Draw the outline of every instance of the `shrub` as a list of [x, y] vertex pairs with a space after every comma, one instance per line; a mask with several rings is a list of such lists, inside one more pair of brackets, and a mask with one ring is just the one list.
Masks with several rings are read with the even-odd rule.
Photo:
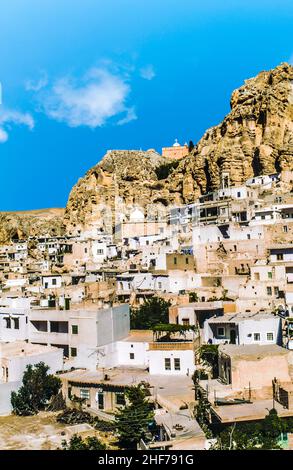
[[39, 411], [44, 410], [52, 398], [58, 394], [61, 387], [61, 382], [59, 378], [47, 373], [50, 367], [41, 362], [33, 366], [32, 364], [27, 366], [23, 376], [22, 385], [18, 391], [18, 392], [11, 392], [11, 403], [14, 415], [27, 416], [37, 414]]

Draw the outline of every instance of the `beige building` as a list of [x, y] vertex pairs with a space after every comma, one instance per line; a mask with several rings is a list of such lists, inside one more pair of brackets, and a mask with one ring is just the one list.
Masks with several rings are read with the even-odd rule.
[[272, 382], [275, 378], [281, 383], [291, 383], [291, 378], [289, 372], [289, 360], [290, 351], [276, 345], [228, 345], [219, 345], [219, 376], [221, 381], [231, 386], [231, 391], [245, 390], [254, 392], [259, 391], [272, 396]]
[[188, 155], [189, 151], [188, 145], [186, 143], [182, 146], [179, 144], [177, 139], [175, 139], [174, 145], [170, 147], [166, 147], [162, 148], [162, 156], [167, 158], [170, 159], [179, 160]]

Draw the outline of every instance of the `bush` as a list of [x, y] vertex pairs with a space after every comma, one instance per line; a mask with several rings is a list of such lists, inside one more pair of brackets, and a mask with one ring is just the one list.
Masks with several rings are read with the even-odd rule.
[[58, 394], [53, 396], [47, 408], [48, 411], [58, 411], [66, 409], [66, 404], [65, 400], [61, 391]]
[[156, 168], [155, 170], [158, 180], [162, 180], [168, 178], [169, 175], [178, 167], [179, 163], [179, 161], [171, 161], [173, 162], [165, 163]]
[[113, 432], [116, 428], [114, 423], [101, 420], [97, 417], [92, 416], [88, 412], [80, 410], [68, 408], [61, 413], [56, 418], [57, 422], [69, 425], [87, 423], [93, 426], [97, 430], [104, 432]]
[[56, 417], [57, 422], [58, 422], [69, 425], [79, 424], [83, 423], [87, 423], [92, 424], [94, 419], [89, 413], [81, 410], [67, 408], [66, 410], [65, 410]]
[[88, 437], [83, 440], [81, 437], [76, 434], [74, 435], [73, 435], [69, 442], [69, 444], [65, 439], [62, 443], [62, 450], [104, 450], [106, 449], [106, 445], [101, 442], [98, 438], [94, 437]]

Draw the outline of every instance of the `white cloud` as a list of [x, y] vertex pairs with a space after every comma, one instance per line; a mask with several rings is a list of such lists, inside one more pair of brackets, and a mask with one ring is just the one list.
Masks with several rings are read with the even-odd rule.
[[5, 143], [8, 139], [8, 134], [4, 129], [0, 127], [0, 143]]
[[29, 80], [25, 83], [25, 87], [27, 91], [32, 91], [36, 92], [46, 87], [48, 83], [48, 77], [46, 72], [43, 72], [42, 75], [39, 80], [35, 81], [31, 80]]
[[65, 77], [56, 81], [51, 89], [46, 92], [40, 94], [39, 99], [42, 109], [49, 117], [61, 122], [64, 122], [71, 127], [86, 126], [92, 128], [103, 126], [109, 119], [117, 117], [118, 121], [117, 124], [124, 124], [132, 120], [137, 118], [133, 107], [128, 107], [127, 102], [131, 89], [125, 78], [111, 72], [106, 68], [101, 67], [90, 69], [81, 80]]
[[148, 80], [152, 80], [155, 76], [156, 75], [154, 69], [152, 65], [148, 65], [140, 69], [140, 76], [145, 79]]
[[9, 136], [8, 132], [13, 125], [26, 125], [31, 131], [34, 127], [34, 120], [30, 113], [23, 113], [16, 110], [4, 108], [0, 107], [0, 143], [3, 143], [7, 141]]
[[133, 120], [135, 120], [137, 119], [137, 115], [134, 107], [132, 107], [128, 109], [126, 114], [124, 118], [120, 119], [117, 124], [120, 125], [126, 124], [127, 123]]

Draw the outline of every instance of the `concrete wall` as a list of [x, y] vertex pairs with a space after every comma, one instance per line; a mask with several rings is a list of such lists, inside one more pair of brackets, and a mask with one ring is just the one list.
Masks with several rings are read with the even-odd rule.
[[[150, 350], [149, 353], [149, 370], [150, 374], [157, 375], [185, 375], [187, 374], [192, 375], [195, 369], [194, 360], [194, 350]], [[165, 358], [171, 359], [171, 370], [165, 370]], [[180, 370], [175, 370], [174, 365], [174, 359], [179, 357], [180, 361]]]
[[10, 401], [12, 391], [17, 391], [21, 385], [21, 381], [15, 381], [17, 382], [0, 383], [0, 415], [8, 415], [11, 413], [12, 409]]
[[249, 382], [251, 388], [272, 387], [272, 380], [276, 377], [281, 382], [292, 382], [289, 374], [287, 357], [283, 355], [277, 355], [275, 356], [268, 356], [268, 357], [259, 359], [255, 356], [255, 360], [232, 360], [232, 389], [242, 389], [249, 386]]

